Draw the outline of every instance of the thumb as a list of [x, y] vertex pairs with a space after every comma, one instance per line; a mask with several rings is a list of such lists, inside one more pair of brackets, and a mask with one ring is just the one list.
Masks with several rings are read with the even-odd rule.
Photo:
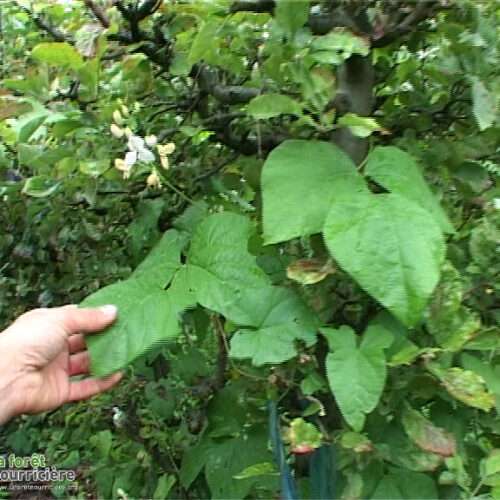
[[77, 333], [88, 333], [97, 332], [102, 330], [114, 322], [117, 316], [117, 307], [114, 305], [107, 305], [96, 308], [79, 308], [74, 305], [70, 305], [59, 308], [60, 319], [63, 327], [67, 334], [70, 335]]

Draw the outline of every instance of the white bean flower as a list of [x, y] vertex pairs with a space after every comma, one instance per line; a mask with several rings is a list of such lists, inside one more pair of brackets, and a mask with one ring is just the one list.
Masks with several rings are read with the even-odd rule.
[[[126, 163], [128, 155], [130, 159], [134, 158], [132, 165], [137, 161], [141, 161], [146, 163], [154, 161], [155, 157], [151, 150], [146, 147], [145, 140], [141, 137], [131, 134], [128, 140], [127, 146], [128, 144], [129, 151], [126, 156]], [[136, 153], [133, 155], [129, 154], [131, 153]]]
[[154, 135], [147, 135], [149, 136], [145, 136], [145, 141], [147, 145], [148, 146], [152, 148], [153, 147], [157, 144], [157, 137]]

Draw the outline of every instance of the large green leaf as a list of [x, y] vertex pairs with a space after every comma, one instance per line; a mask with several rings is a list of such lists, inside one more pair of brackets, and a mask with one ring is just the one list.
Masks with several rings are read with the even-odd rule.
[[193, 41], [188, 57], [188, 61], [191, 65], [203, 59], [208, 59], [210, 63], [211, 57], [215, 51], [214, 39], [219, 29], [219, 25], [212, 21], [207, 21], [198, 29]]
[[378, 403], [384, 387], [386, 376], [386, 362], [384, 351], [392, 342], [392, 335], [378, 325], [372, 325], [365, 331], [361, 344], [357, 346], [357, 337], [351, 328], [345, 326], [336, 330], [328, 328], [322, 329], [332, 352], [326, 357], [326, 368], [329, 384], [344, 418], [355, 430], [360, 431], [363, 427], [366, 415], [372, 411]]
[[376, 500], [423, 500], [427, 499], [432, 500], [439, 498], [433, 479], [427, 475], [402, 469], [394, 469], [392, 472], [382, 478], [377, 487], [371, 499]]
[[[269, 362], [282, 362], [296, 355], [294, 340], [301, 339], [309, 345], [314, 343], [317, 324], [314, 316], [294, 292], [288, 289], [271, 286], [269, 279], [256, 263], [256, 259], [247, 250], [248, 240], [253, 228], [248, 218], [232, 213], [213, 214], [198, 225], [194, 233], [186, 264], [180, 272], [186, 276], [180, 281], [187, 283], [189, 291], [184, 288], [183, 295], [191, 295], [192, 299], [208, 309], [218, 312], [243, 328], [233, 337], [231, 355], [238, 358], [252, 358], [254, 364], [258, 365]], [[171, 288], [177, 290], [177, 276]], [[274, 347], [263, 351], [265, 345]]]
[[365, 171], [366, 175], [391, 192], [398, 194], [420, 205], [431, 213], [444, 232], [453, 232], [454, 228], [425, 180], [417, 163], [414, 158], [404, 151], [396, 147], [390, 146], [386, 147], [378, 146], [368, 155]]
[[65, 42], [52, 42], [48, 43], [41, 43], [35, 46], [32, 51], [32, 57], [37, 60], [55, 66], [77, 70], [84, 64], [83, 58], [74, 47]]
[[150, 248], [150, 242], [155, 242], [159, 235], [158, 227], [158, 220], [161, 214], [165, 204], [165, 200], [161, 199], [143, 200], [138, 204], [136, 216], [128, 228], [129, 238], [129, 247], [134, 258], [136, 258], [141, 255], [145, 248]]
[[195, 291], [197, 302], [208, 309], [219, 312], [236, 323], [244, 325], [252, 325], [254, 313], [249, 303], [260, 290], [269, 286], [269, 281], [266, 275], [258, 266], [254, 257], [247, 250], [248, 240], [252, 230], [249, 218], [232, 213], [223, 213], [209, 216], [197, 226], [192, 239], [185, 271], [191, 289]]
[[263, 213], [264, 239], [267, 244], [285, 241], [296, 237], [308, 235], [320, 232], [333, 200], [360, 191], [367, 190], [364, 180], [357, 172], [355, 166], [348, 156], [333, 144], [315, 141], [287, 140], [271, 152], [265, 163], [262, 173]]
[[267, 448], [267, 433], [262, 429], [251, 429], [246, 435], [242, 434], [222, 441], [215, 441], [206, 434], [197, 446], [190, 448], [184, 455], [180, 472], [181, 482], [187, 488], [200, 472], [205, 468], [205, 476], [213, 499], [243, 499], [248, 495], [252, 487], [261, 480], [261, 476], [253, 476], [235, 480], [233, 476], [238, 476], [249, 467], [264, 462], [270, 462], [272, 458]]
[[122, 368], [159, 343], [174, 338], [180, 331], [178, 319], [186, 304], [170, 291], [164, 291], [165, 287], [170, 281], [175, 271], [180, 265], [180, 252], [185, 240], [179, 232], [172, 230], [166, 232], [152, 252], [127, 280], [110, 285], [87, 297], [80, 305], [86, 307], [93, 307], [108, 304], [115, 304], [119, 311], [119, 316], [115, 323], [102, 334], [90, 335], [87, 340], [91, 356], [91, 372], [98, 376], [106, 375]]
[[439, 227], [424, 209], [406, 199], [394, 194], [374, 194], [354, 196], [334, 202], [325, 224], [324, 235], [326, 243], [331, 253], [343, 269], [349, 273], [366, 291], [387, 308], [401, 321], [408, 326], [413, 326], [419, 321], [428, 300], [439, 280], [440, 268], [444, 258], [445, 250], [444, 240]]
[[231, 356], [235, 358], [251, 358], [254, 365], [259, 366], [266, 363], [279, 363], [296, 356], [295, 341], [299, 339], [310, 345], [314, 343], [316, 330], [319, 326], [315, 317], [296, 294], [289, 289], [274, 287], [268, 287], [253, 295], [249, 304], [249, 309], [253, 312], [252, 323], [247, 326], [253, 326], [255, 330], [244, 328], [235, 334], [231, 340]]

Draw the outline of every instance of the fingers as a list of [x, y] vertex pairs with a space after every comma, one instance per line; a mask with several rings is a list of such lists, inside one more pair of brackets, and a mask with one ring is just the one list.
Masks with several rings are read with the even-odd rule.
[[59, 308], [60, 319], [64, 328], [68, 335], [74, 334], [79, 332], [88, 333], [97, 332], [102, 330], [114, 322], [117, 316], [117, 308], [113, 305], [108, 305], [97, 308], [81, 308], [72, 305]]
[[87, 346], [86, 345], [85, 338], [83, 334], [73, 334], [75, 335], [71, 335], [68, 339], [68, 349], [71, 354], [86, 350]]
[[87, 399], [93, 396], [110, 389], [120, 381], [123, 375], [121, 371], [105, 378], [90, 378], [80, 381], [70, 383], [70, 390], [67, 402], [72, 402]]
[[90, 368], [90, 357], [88, 351], [82, 351], [69, 357], [69, 365], [68, 370], [69, 376], [73, 376], [88, 373]]

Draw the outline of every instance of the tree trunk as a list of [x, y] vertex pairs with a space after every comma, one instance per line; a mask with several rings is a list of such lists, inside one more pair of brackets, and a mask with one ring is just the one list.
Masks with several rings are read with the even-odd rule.
[[[349, 112], [362, 116], [370, 116], [373, 109], [374, 95], [374, 70], [371, 58], [371, 55], [366, 57], [358, 56], [352, 56], [340, 67], [337, 75], [338, 89], [335, 101], [335, 106], [339, 116]], [[332, 140], [350, 156], [356, 164], [360, 164], [366, 156], [368, 149], [368, 139], [361, 138], [354, 136], [348, 128], [345, 127], [335, 131], [332, 135]]]

